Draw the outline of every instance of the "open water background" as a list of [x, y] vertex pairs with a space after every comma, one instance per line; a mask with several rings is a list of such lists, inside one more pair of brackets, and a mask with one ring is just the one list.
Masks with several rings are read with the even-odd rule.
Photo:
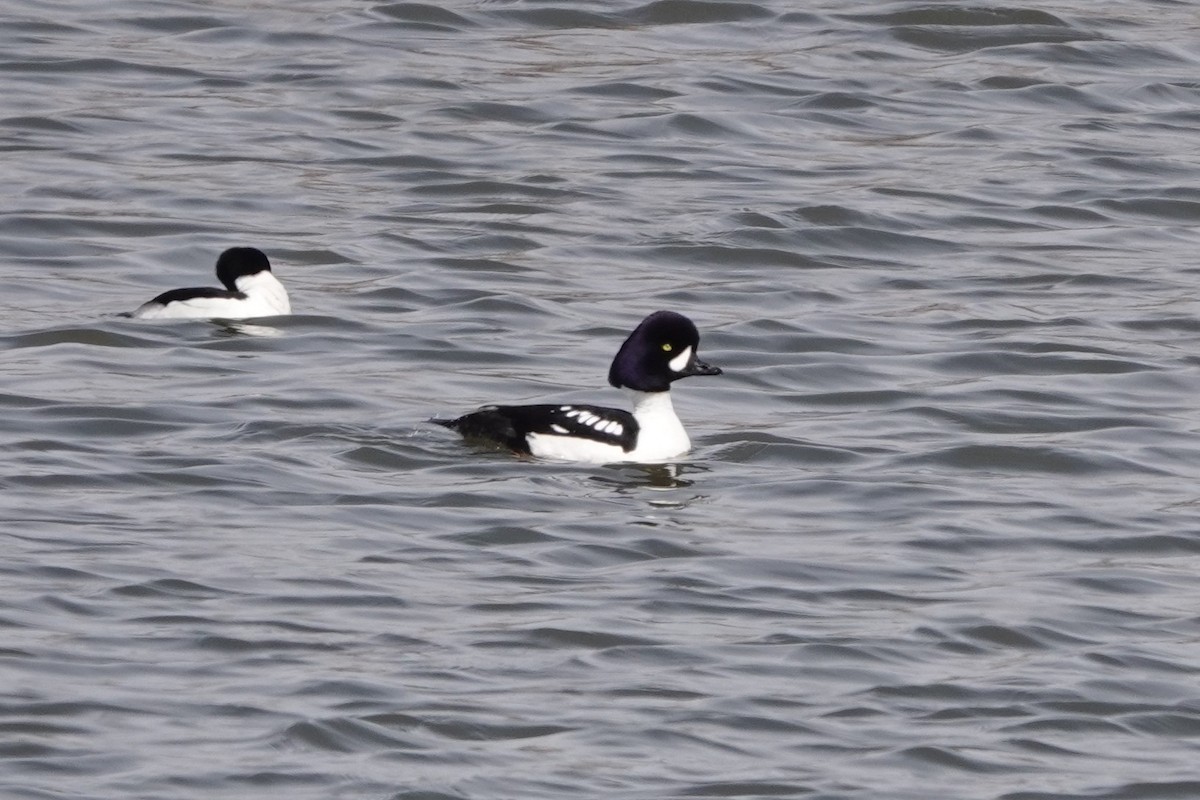
[[[0, 8], [0, 307], [0, 797], [9, 798], [395, 798], [404, 800], [751, 798], [1033, 800], [1200, 798], [1200, 7], [1191, 2], [784, 2], [484, 0], [438, 4], [277, 0], [174, 2], [37, 0]], [[603, 383], [611, 354], [633, 324], [657, 307], [687, 312], [702, 329], [702, 353], [727, 374], [679, 383], [675, 398], [696, 447], [676, 468], [541, 464], [471, 448], [426, 421], [492, 401], [623, 400]], [[168, 288], [210, 283], [214, 257], [233, 243], [264, 248], [291, 293], [296, 315], [255, 325], [141, 323], [113, 316]]]

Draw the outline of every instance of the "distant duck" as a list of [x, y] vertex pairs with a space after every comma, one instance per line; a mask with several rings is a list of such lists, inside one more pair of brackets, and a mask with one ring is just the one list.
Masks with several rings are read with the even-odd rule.
[[224, 289], [206, 287], [177, 289], [164, 292], [127, 315], [134, 318], [149, 319], [200, 319], [207, 318], [240, 319], [291, 314], [290, 303], [286, 290], [273, 274], [267, 256], [261, 251], [252, 247], [233, 247], [224, 251], [216, 262], [216, 274]]
[[683, 377], [722, 374], [722, 370], [698, 359], [699, 332], [686, 316], [670, 311], [658, 311], [647, 316], [622, 344], [609, 369], [609, 384], [625, 390], [633, 402], [633, 412], [591, 405], [559, 404], [503, 406], [493, 404], [452, 420], [432, 420], [469, 438], [499, 443], [518, 453], [557, 459], [595, 463], [628, 462], [659, 462], [682, 455], [690, 449], [690, 439], [673, 408], [669, 384]]

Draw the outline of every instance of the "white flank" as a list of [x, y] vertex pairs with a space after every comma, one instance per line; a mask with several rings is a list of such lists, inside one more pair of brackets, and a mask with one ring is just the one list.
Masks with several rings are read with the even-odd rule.
[[527, 439], [531, 453], [535, 456], [546, 458], [589, 463], [610, 463], [629, 460], [629, 455], [618, 446], [576, 437], [542, 433], [529, 433]]

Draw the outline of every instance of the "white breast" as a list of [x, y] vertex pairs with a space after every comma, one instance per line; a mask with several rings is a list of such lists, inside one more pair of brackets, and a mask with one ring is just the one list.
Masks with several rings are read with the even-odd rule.
[[639, 425], [639, 434], [636, 447], [621, 460], [649, 463], [659, 462], [680, 456], [690, 450], [690, 439], [674, 410], [669, 391], [649, 393], [630, 391], [634, 406], [633, 414]]
[[252, 275], [240, 277], [236, 282], [239, 291], [247, 295], [245, 302], [255, 312], [245, 316], [265, 316], [286, 315], [291, 313], [289, 297], [286, 290], [271, 271], [263, 271]]

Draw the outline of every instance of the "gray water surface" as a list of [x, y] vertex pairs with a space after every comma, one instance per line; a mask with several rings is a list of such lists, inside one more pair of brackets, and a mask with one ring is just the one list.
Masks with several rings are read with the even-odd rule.
[[[5, 275], [0, 342], [0, 796], [7, 798], [619, 799], [800, 797], [848, 800], [1113, 800], [1200, 797], [1200, 312], [1196, 297], [1200, 214], [1200, 13], [1187, 2], [925, 3], [648, 2], [69, 2], [9, 3], [0, 13], [0, 259]], [[493, 401], [624, 401], [604, 380], [613, 351], [638, 319], [660, 307], [688, 313], [702, 330], [701, 353], [726, 374], [677, 383], [676, 401], [695, 450], [666, 466], [551, 464], [472, 447], [429, 422]], [[166, 289], [209, 283], [216, 254], [235, 243], [262, 247], [291, 292], [294, 316], [247, 323], [144, 324], [115, 316]]]

